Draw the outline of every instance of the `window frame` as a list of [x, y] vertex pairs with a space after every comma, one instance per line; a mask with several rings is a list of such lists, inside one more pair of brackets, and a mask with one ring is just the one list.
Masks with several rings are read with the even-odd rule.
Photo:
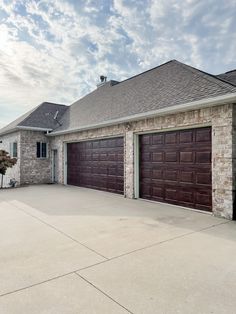
[[[10, 154], [11, 158], [18, 158], [18, 142], [16, 141], [12, 142], [10, 142]], [[14, 148], [15, 146], [15, 150]]]
[[47, 159], [48, 157], [48, 143], [46, 142], [38, 142], [37, 140], [36, 145], [36, 158], [39, 159]]

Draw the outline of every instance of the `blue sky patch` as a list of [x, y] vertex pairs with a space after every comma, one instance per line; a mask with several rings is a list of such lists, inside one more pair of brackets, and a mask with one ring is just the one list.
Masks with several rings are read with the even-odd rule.
[[217, 74], [236, 68], [236, 21], [235, 17], [236, 7], [236, 0], [182, 0], [86, 0], [80, 1], [72, 0], [42, 1], [34, 0], [2, 0], [0, 4], [0, 102], [1, 106], [0, 127], [11, 121], [19, 115], [45, 101], [49, 101], [69, 104], [96, 88], [100, 75], [106, 75], [110, 79], [122, 80], [172, 59], [176, 59], [210, 73]]

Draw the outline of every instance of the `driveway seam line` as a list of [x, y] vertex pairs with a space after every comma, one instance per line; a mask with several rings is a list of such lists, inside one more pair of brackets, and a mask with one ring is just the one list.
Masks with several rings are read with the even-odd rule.
[[177, 236], [176, 237], [165, 240], [158, 242], [152, 244], [126, 253], [122, 254], [109, 258], [105, 256], [75, 239], [69, 235], [59, 229], [39, 218], [25, 211], [14, 204], [11, 204], [19, 210], [48, 226], [68, 238], [84, 247], [105, 259], [105, 261], [102, 261], [91, 266], [86, 267], [78, 270], [78, 271], [93, 267], [97, 265], [97, 264], [101, 264], [108, 261], [128, 255], [133, 253], [153, 247], [173, 240], [187, 236], [193, 234], [209, 229], [213, 228], [220, 225], [229, 223], [232, 221], [231, 220], [218, 223], [212, 225], [204, 228]]
[[[145, 247], [136, 249], [136, 250], [131, 251], [127, 253], [122, 254], [115, 257], [113, 257], [115, 258], [113, 259], [117, 258], [134, 253], [139, 251], [154, 247], [164, 243], [170, 242], [174, 240], [188, 236], [199, 232], [213, 228], [220, 225], [230, 223], [228, 222], [224, 222], [216, 225], [212, 225], [208, 227], [203, 228], [198, 230], [189, 232], [175, 237], [151, 244]], [[112, 260], [113, 258], [111, 258], [108, 260]]]
[[216, 226], [226, 224], [231, 222], [232, 221], [227, 221], [225, 222], [200, 229], [199, 230], [188, 233], [166, 240], [153, 244], [153, 245], [142, 248], [120, 255], [111, 258], [100, 262], [98, 262], [89, 266], [83, 267], [64, 274], [56, 276], [40, 282], [21, 288], [11, 291], [1, 294], [0, 297], [4, 297], [4, 296], [16, 293], [45, 283], [64, 277], [73, 274], [75, 274], [82, 277], [78, 272], [91, 268], [110, 261], [129, 255], [138, 251], [144, 250], [152, 247], [160, 245], [167, 242], [173, 241], [180, 238], [196, 233], [209, 229], [216, 227]]
[[116, 259], [132, 254], [140, 251], [154, 247], [162, 244], [176, 240], [202, 231], [210, 229], [216, 227], [220, 225], [226, 224], [232, 222], [230, 221], [212, 225], [208, 227], [203, 228], [198, 230], [186, 233], [175, 237], [158, 242], [152, 244], [129, 252], [112, 257], [107, 259], [107, 260], [99, 262], [93, 265], [87, 266], [76, 271], [78, 272], [94, 267], [104, 263], [109, 262]]
[[90, 285], [98, 291], [107, 297], [115, 303], [127, 311], [128, 313], [133, 314], [135, 313], [132, 312], [124, 306], [117, 301], [112, 297], [102, 290], [95, 285], [87, 279], [82, 276], [79, 274], [75, 272], [76, 275]]
[[[51, 281], [59, 279], [65, 277], [69, 275], [75, 274], [78, 275], [77, 272], [84, 269], [85, 268], [81, 268], [74, 270], [67, 273], [66, 273], [53, 277], [50, 278], [36, 283], [20, 288], [11, 291], [5, 292], [7, 293], [0, 294], [0, 298], [5, 296], [9, 295], [22, 291], [32, 288], [36, 286], [44, 284]], [[92, 265], [95, 266], [101, 263], [102, 262], [99, 262], [94, 264]], [[104, 260], [103, 262], [105, 262]]]
[[25, 213], [27, 215], [37, 220], [61, 234], [75, 242], [86, 248], [94, 253], [98, 255], [106, 260], [109, 260], [109, 258], [108, 258], [94, 250], [84, 244], [80, 242], [76, 239], [67, 234], [61, 230], [50, 224], [41, 219], [36, 216], [31, 214], [19, 207], [14, 204], [10, 204], [12, 205], [20, 211]]
[[56, 231], [62, 234], [77, 243], [83, 246], [98, 255], [104, 258], [105, 258], [105, 260], [90, 266], [88, 266], [78, 270], [76, 271], [79, 271], [90, 268], [99, 264], [119, 258], [139, 251], [154, 247], [155, 246], [171, 241], [177, 239], [193, 234], [206, 230], [213, 228], [220, 225], [229, 223], [232, 221], [225, 221], [221, 223], [217, 223], [207, 227], [194, 231], [177, 236], [176, 237], [165, 240], [158, 242], [152, 244], [132, 251], [109, 258], [99, 253], [73, 238], [62, 231], [51, 225], [39, 218], [25, 211], [14, 204], [13, 204], [17, 209], [32, 217], [55, 230]]
[[59, 275], [55, 277], [50, 278], [46, 280], [32, 284], [28, 286], [23, 287], [15, 290], [4, 293], [0, 295], [0, 298], [5, 296], [9, 295], [26, 290], [32, 288], [36, 286], [41, 285], [48, 282], [62, 278], [72, 274], [76, 272], [74, 271], [61, 275]]
[[117, 304], [121, 307], [127, 311], [131, 314], [135, 314], [129, 310], [124, 306], [110, 296], [90, 282], [85, 278], [76, 272], [79, 270], [74, 270], [76, 271], [69, 272], [65, 274], [61, 275], [45, 280], [41, 282], [37, 283], [21, 288], [17, 289], [13, 291], [8, 292], [0, 295], [0, 298], [5, 296], [9, 295], [26, 290], [52, 281], [68, 276], [73, 274], [77, 276], [86, 282], [97, 290]]

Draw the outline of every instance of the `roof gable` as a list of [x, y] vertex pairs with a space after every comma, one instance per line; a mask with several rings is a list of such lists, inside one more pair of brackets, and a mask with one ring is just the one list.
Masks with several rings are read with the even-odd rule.
[[57, 117], [58, 122], [62, 117], [68, 107], [64, 105], [57, 104], [46, 102], [44, 102], [39, 106], [32, 112], [22, 121], [17, 125], [19, 126], [44, 128], [47, 129], [54, 129], [58, 124], [58, 123], [54, 118], [54, 117], [57, 111], [58, 112]]
[[3, 134], [11, 132], [16, 129], [19, 128], [31, 128], [29, 127], [35, 128], [46, 129], [50, 130], [54, 129], [59, 125], [58, 123], [54, 118], [55, 115], [58, 110], [57, 120], [60, 120], [68, 107], [64, 105], [46, 102], [44, 102], [26, 113], [5, 127], [1, 129], [0, 130], [0, 134]]
[[138, 114], [186, 103], [236, 92], [236, 87], [229, 83], [219, 79], [215, 76], [204, 72], [174, 60], [173, 60], [123, 81], [113, 86], [108, 82], [74, 103], [67, 110], [61, 120], [62, 126], [58, 127], [55, 131], [71, 130], [101, 123], [107, 121]]
[[[0, 130], [0, 134], [8, 133], [18, 128], [38, 128], [48, 130], [53, 130], [52, 134], [59, 132], [69, 132], [78, 129], [82, 129], [91, 126], [96, 126], [100, 124], [140, 115], [144, 116], [149, 113], [158, 110], [166, 110], [166, 108], [173, 108], [173, 110], [180, 105], [188, 104], [196, 101], [200, 102], [204, 100], [236, 93], [236, 85], [225, 78], [225, 75], [236, 78], [236, 70], [217, 76], [209, 74], [175, 60], [171, 60], [166, 63], [120, 82], [110, 81], [100, 86], [95, 90], [69, 106], [45, 102], [27, 113]], [[58, 110], [57, 119], [60, 124], [53, 118]]]

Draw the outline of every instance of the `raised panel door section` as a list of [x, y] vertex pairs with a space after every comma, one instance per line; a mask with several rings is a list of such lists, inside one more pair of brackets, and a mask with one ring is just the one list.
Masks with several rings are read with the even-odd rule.
[[112, 138], [72, 143], [67, 143], [67, 182], [69, 185], [73, 185], [106, 191], [121, 194], [123, 194], [124, 188], [124, 144], [123, 137], [119, 137], [117, 138]]
[[140, 197], [142, 198], [164, 202], [204, 210], [211, 211], [212, 207], [212, 190], [211, 159], [212, 150], [211, 137], [211, 127], [200, 128], [140, 135], [139, 141], [140, 153]]

